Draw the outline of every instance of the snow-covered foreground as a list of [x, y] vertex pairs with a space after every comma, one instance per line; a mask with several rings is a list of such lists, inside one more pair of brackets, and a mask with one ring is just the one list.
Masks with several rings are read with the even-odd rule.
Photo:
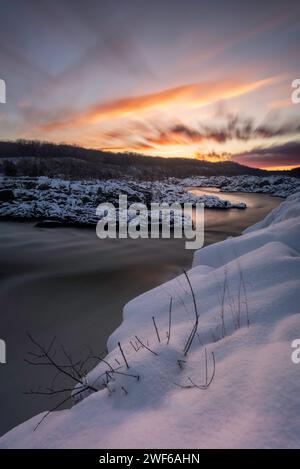
[[[0, 448], [45, 448], [129, 448], [136, 447], [165, 448], [188, 448], [233, 447], [294, 448], [300, 446], [300, 366], [291, 361], [291, 342], [300, 336], [300, 260], [300, 192], [291, 196], [258, 224], [246, 230], [244, 234], [204, 248], [195, 253], [193, 268], [188, 272], [129, 302], [124, 309], [124, 321], [108, 340], [108, 356], [87, 377], [88, 383], [101, 390], [90, 395], [70, 409], [52, 413], [33, 431], [44, 414], [37, 416], [14, 429], [0, 439]], [[189, 342], [195, 321], [195, 307], [188, 279], [194, 292], [199, 319], [197, 331], [186, 355], [182, 352]], [[117, 342], [121, 343], [129, 368], [125, 364]], [[155, 330], [152, 317], [155, 317], [160, 343]], [[172, 301], [171, 316], [169, 312], [170, 297]]]

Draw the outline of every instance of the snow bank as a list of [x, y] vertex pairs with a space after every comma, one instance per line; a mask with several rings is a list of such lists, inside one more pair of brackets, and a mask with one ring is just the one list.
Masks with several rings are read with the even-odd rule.
[[[188, 273], [195, 295], [199, 318], [198, 331], [186, 356], [182, 353], [195, 321], [195, 313], [192, 294], [184, 274], [134, 299], [124, 307], [124, 321], [108, 340], [108, 353], [106, 360], [116, 368], [116, 358], [122, 367], [117, 370], [131, 375], [113, 374], [107, 383], [104, 377], [108, 367], [103, 361], [87, 376], [88, 382], [99, 388], [99, 392], [92, 394], [68, 410], [54, 412], [33, 432], [42, 415], [37, 416], [14, 429], [0, 439], [0, 448], [125, 448], [139, 447], [162, 448], [295, 448], [300, 446], [300, 381], [299, 366], [291, 362], [291, 342], [300, 336], [300, 290], [299, 286], [300, 270], [300, 193], [290, 197], [261, 222], [240, 236], [204, 248], [195, 253], [193, 267]], [[117, 343], [122, 344], [130, 369], [126, 368]], [[169, 342], [168, 338], [170, 297], [173, 301]], [[207, 389], [202, 388], [213, 375], [213, 352], [215, 360], [215, 376]], [[155, 316], [161, 343], [157, 339], [151, 316]], [[136, 336], [147, 348], [140, 346]]]

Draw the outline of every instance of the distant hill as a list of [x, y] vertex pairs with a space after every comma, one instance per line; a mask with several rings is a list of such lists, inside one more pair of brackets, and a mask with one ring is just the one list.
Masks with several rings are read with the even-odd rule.
[[291, 176], [295, 177], [300, 178], [300, 167], [296, 167], [298, 168], [295, 168], [289, 171], [288, 174], [290, 176]]
[[258, 169], [247, 167], [231, 161], [212, 163], [195, 159], [183, 158], [169, 158], [155, 157], [132, 153], [113, 153], [105, 151], [88, 149], [76, 146], [35, 141], [28, 141], [21, 140], [13, 142], [5, 141], [0, 142], [0, 166], [3, 173], [12, 176], [39, 176], [44, 175], [52, 177], [62, 177], [74, 179], [89, 178], [121, 178], [126, 176], [145, 179], [160, 179], [166, 177], [184, 177], [200, 175], [206, 176], [219, 175], [224, 175], [228, 176], [245, 174], [260, 175], [266, 174], [266, 172]]
[[300, 167], [295, 168], [290, 170], [283, 170], [273, 171], [269, 171], [269, 174], [283, 175], [286, 176], [300, 178]]

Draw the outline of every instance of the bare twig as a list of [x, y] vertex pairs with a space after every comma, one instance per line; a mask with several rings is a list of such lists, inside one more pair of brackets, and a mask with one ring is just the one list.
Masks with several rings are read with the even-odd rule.
[[196, 320], [187, 342], [185, 347], [184, 350], [184, 355], [186, 356], [193, 342], [194, 338], [197, 333], [198, 323], [198, 319]]
[[186, 278], [192, 295], [194, 306], [195, 318], [198, 319], [198, 313], [196, 301], [195, 296], [191, 282], [187, 273], [184, 269], [183, 271]]
[[82, 377], [82, 375], [78, 369], [77, 371], [76, 365], [73, 363], [71, 355], [67, 353], [67, 352], [63, 345], [61, 347], [64, 354], [68, 361], [69, 361], [71, 368], [76, 375], [77, 375], [78, 379], [81, 379]]
[[118, 346], [122, 355], [127, 368], [128, 370], [129, 368], [129, 366], [126, 358], [122, 348], [120, 342], [118, 342]]
[[194, 305], [195, 321], [195, 322], [189, 336], [184, 348], [184, 355], [186, 356], [191, 346], [198, 329], [199, 316], [197, 308], [197, 306], [194, 291], [192, 286], [188, 275], [186, 271], [184, 269], [184, 274], [186, 278], [192, 295]]
[[[70, 372], [66, 370], [66, 367], [63, 367], [57, 364], [53, 359], [46, 349], [35, 340], [33, 338], [28, 332], [27, 334], [28, 336], [31, 341], [42, 353], [44, 357], [44, 358], [48, 360], [49, 361], [44, 363], [45, 365], [50, 364], [55, 368], [61, 373], [67, 376], [74, 381], [87, 388], [97, 393], [97, 389], [83, 382], [83, 380], [75, 376]], [[31, 364], [35, 365], [34, 361]]]
[[125, 376], [134, 378], [138, 381], [140, 380], [140, 376], [138, 375], [131, 374], [122, 372], [116, 370], [115, 369], [113, 373]]
[[64, 388], [57, 390], [41, 391], [36, 391], [32, 390], [23, 392], [24, 395], [48, 395], [50, 396], [55, 395], [66, 392], [71, 392], [75, 389], [73, 388]]
[[141, 345], [141, 346], [145, 348], [153, 354], [157, 356], [158, 356], [158, 352], [157, 354], [156, 352], [152, 350], [147, 346], [136, 336], [135, 336], [137, 340]]
[[50, 410], [46, 412], [46, 413], [41, 419], [36, 426], [35, 426], [33, 431], [36, 431], [40, 424], [48, 417], [51, 412], [53, 412], [59, 408], [71, 399], [75, 397], [83, 391], [81, 390], [74, 394], [69, 396], [54, 407]]
[[208, 363], [206, 350], [205, 348], [206, 376], [206, 380], [204, 385], [199, 385], [194, 382], [190, 377], [187, 377], [188, 381], [192, 384], [186, 385], [182, 385], [177, 383], [173, 383], [177, 386], [185, 389], [189, 389], [196, 388], [202, 390], [207, 390], [214, 378], [215, 374], [215, 359], [214, 352], [211, 352], [213, 363], [213, 369], [212, 374], [210, 379], [208, 381], [207, 370]]
[[186, 389], [190, 389], [195, 387], [195, 385], [182, 385], [178, 383], [174, 382], [174, 385], [181, 388]]
[[135, 352], [139, 351], [138, 350], [138, 348], [136, 348], [136, 347], [130, 339], [130, 343]]
[[153, 322], [157, 337], [159, 343], [161, 342], [157, 326], [155, 320], [154, 316], [152, 316], [152, 318]]
[[169, 345], [170, 338], [171, 334], [171, 319], [172, 307], [172, 303], [173, 299], [171, 296], [170, 300], [169, 313], [169, 323], [168, 332], [167, 345]]

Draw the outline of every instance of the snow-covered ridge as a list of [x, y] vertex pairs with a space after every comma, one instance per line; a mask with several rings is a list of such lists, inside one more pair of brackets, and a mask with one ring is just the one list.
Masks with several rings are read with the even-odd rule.
[[[300, 336], [300, 258], [300, 192], [286, 200], [261, 222], [241, 235], [203, 248], [195, 253], [193, 268], [188, 272], [132, 300], [125, 306], [123, 323], [108, 339], [108, 355], [87, 375], [87, 382], [99, 389], [69, 410], [54, 412], [33, 432], [42, 415], [37, 416], [14, 429], [0, 439], [0, 448], [20, 447], [49, 448], [77, 447], [111, 448], [115, 447], [186, 448], [232, 447], [237, 448], [297, 448], [300, 444], [300, 368], [291, 361], [291, 342]], [[184, 350], [195, 324], [195, 306], [187, 278], [191, 282], [199, 318], [197, 331], [186, 355]], [[121, 343], [129, 368], [125, 364], [117, 343]], [[159, 342], [153, 323], [154, 316], [160, 338]], [[120, 362], [119, 374], [111, 372]], [[137, 338], [148, 347], [138, 346]], [[171, 316], [169, 310], [171, 297], [172, 301]]]

